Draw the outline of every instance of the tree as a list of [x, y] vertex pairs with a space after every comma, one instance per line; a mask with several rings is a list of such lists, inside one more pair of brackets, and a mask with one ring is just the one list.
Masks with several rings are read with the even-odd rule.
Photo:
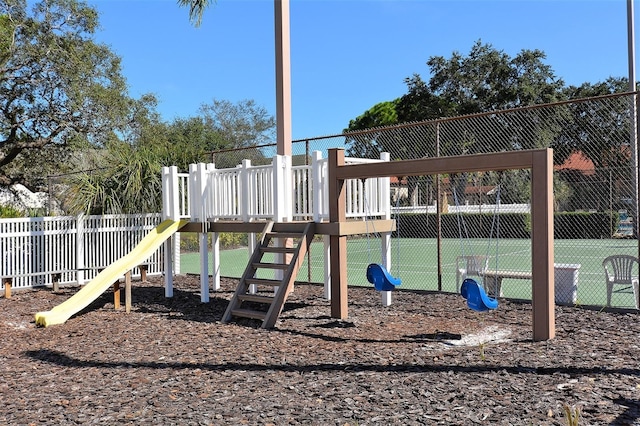
[[[630, 139], [629, 130], [630, 98], [620, 98], [619, 102], [577, 102], [569, 105], [570, 117], [565, 123], [561, 132], [552, 145], [554, 149], [555, 162], [560, 165], [573, 151], [580, 151], [590, 159], [596, 167], [619, 167], [628, 168], [630, 164], [629, 159], [628, 144]], [[581, 99], [599, 96], [626, 92], [628, 85], [628, 78], [610, 78], [605, 81], [593, 84], [585, 83], [579, 86], [571, 86], [563, 90], [569, 99]]]
[[164, 147], [135, 147], [123, 142], [112, 142], [104, 153], [103, 160], [107, 167], [98, 170], [72, 175], [69, 180], [69, 189], [66, 194], [64, 208], [71, 213], [101, 214], [136, 213], [149, 213], [160, 212], [162, 208], [161, 160], [165, 156]]
[[437, 96], [442, 98], [451, 105], [456, 105], [456, 113], [460, 115], [514, 108], [530, 105], [547, 103], [559, 100], [564, 84], [562, 80], [556, 77], [550, 66], [543, 63], [546, 56], [543, 51], [523, 49], [513, 59], [503, 51], [498, 50], [490, 44], [483, 44], [479, 39], [466, 57], [457, 52], [453, 53], [450, 59], [439, 56], [432, 56], [427, 63], [432, 75], [428, 85], [429, 90]]
[[275, 118], [269, 114], [265, 108], [257, 106], [254, 100], [243, 100], [234, 105], [231, 101], [214, 99], [212, 103], [201, 105], [200, 112], [206, 126], [220, 135], [219, 143], [223, 146], [210, 146], [210, 149], [241, 148], [272, 142], [275, 138]]
[[73, 0], [43, 0], [28, 10], [26, 0], [4, 0], [0, 5], [0, 124], [0, 185], [8, 186], [14, 183], [22, 183], [33, 189], [43, 183], [42, 178], [48, 170], [62, 170], [72, 148], [80, 142], [100, 146], [113, 137], [115, 131], [123, 126], [131, 101], [126, 95], [126, 85], [120, 69], [120, 60], [107, 46], [96, 44], [91, 38], [98, 24], [97, 12], [86, 4]]
[[[635, 193], [633, 186], [632, 149], [630, 145], [630, 111], [631, 96], [616, 98], [574, 102], [567, 105], [568, 115], [561, 130], [551, 146], [554, 150], [554, 162], [561, 165], [572, 153], [579, 152], [591, 161], [594, 166], [593, 174], [585, 174], [568, 170], [562, 171], [562, 178], [571, 184], [573, 189], [568, 205], [573, 209], [595, 209], [624, 208], [624, 205], [618, 205], [618, 199], [631, 198]], [[565, 89], [566, 96], [573, 99], [593, 98], [599, 96], [626, 92], [628, 87], [628, 78], [610, 78], [605, 81], [593, 84], [585, 83], [579, 86], [571, 86]], [[612, 206], [598, 194], [614, 193], [616, 201]]]
[[417, 73], [412, 76], [404, 80], [408, 90], [397, 102], [397, 114], [400, 121], [405, 122], [429, 120], [452, 116], [457, 114], [457, 105], [447, 98], [436, 95], [422, 79]]
[[393, 101], [386, 101], [377, 104], [355, 119], [350, 121], [348, 128], [344, 131], [351, 131], [367, 129], [392, 125], [398, 122], [397, 104], [398, 100]]
[[201, 24], [202, 19], [205, 9], [212, 3], [208, 0], [178, 0], [178, 5], [185, 7], [189, 7], [189, 18], [192, 23], [197, 27]]
[[[352, 132], [397, 124], [398, 120], [397, 109], [397, 100], [382, 102], [377, 104], [355, 119], [351, 120], [348, 128], [343, 131], [347, 132]], [[362, 158], [379, 158], [379, 153], [385, 151], [384, 147], [392, 143], [392, 140], [386, 140], [387, 135], [393, 139], [393, 136], [389, 133], [381, 132], [375, 134], [368, 132], [361, 137], [354, 135], [347, 136], [347, 143], [349, 146], [349, 155]]]

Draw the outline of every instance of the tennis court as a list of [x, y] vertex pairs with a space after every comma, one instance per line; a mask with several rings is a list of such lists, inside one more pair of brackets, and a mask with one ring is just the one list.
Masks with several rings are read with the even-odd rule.
[[[606, 303], [606, 289], [602, 264], [605, 257], [614, 254], [637, 254], [638, 240], [603, 239], [599, 240], [555, 240], [555, 264], [580, 265], [578, 271], [578, 281], [577, 304], [602, 306]], [[456, 292], [456, 257], [463, 255], [489, 255], [489, 270], [516, 271], [531, 271], [531, 241], [527, 239], [503, 239], [490, 241], [479, 239], [462, 241], [458, 239], [442, 239], [442, 291]], [[392, 239], [392, 275], [402, 278], [402, 289], [438, 290], [437, 239]], [[361, 238], [348, 240], [348, 256], [347, 263], [349, 284], [356, 286], [369, 286], [365, 274], [368, 263], [380, 262], [380, 240], [376, 238]], [[247, 248], [220, 251], [221, 275], [240, 278], [246, 266], [249, 255]], [[310, 250], [311, 268], [306, 259], [298, 275], [299, 281], [323, 282], [323, 243], [319, 241], [313, 242]], [[531, 280], [504, 278], [502, 287], [503, 297], [518, 299], [531, 299]], [[199, 253], [184, 253], [181, 257], [181, 272], [199, 274]], [[613, 294], [612, 307], [635, 307], [631, 289], [623, 289]]]

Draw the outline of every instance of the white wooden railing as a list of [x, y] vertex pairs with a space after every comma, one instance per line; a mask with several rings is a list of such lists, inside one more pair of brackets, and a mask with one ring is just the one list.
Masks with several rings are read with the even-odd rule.
[[[13, 277], [13, 288], [25, 288], [52, 285], [51, 272], [61, 271], [61, 283], [76, 283], [82, 285], [94, 277], [100, 270], [132, 250], [143, 237], [161, 221], [161, 214], [147, 214], [145, 215], [122, 215], [45, 217], [0, 219], [0, 277]], [[146, 261], [149, 276], [163, 273], [162, 247]], [[136, 267], [132, 275], [140, 275]], [[5, 285], [0, 283], [1, 289]]]
[[[279, 156], [274, 157], [272, 164], [253, 166], [250, 160], [245, 160], [237, 167], [225, 169], [216, 169], [214, 164], [192, 164], [188, 173], [178, 173], [175, 167], [163, 168], [163, 193], [165, 217], [184, 218], [203, 221], [220, 219], [249, 221], [274, 218], [280, 209], [290, 209], [289, 216], [294, 220], [311, 220], [320, 221], [328, 219], [328, 164], [326, 159], [322, 157], [320, 152], [314, 152], [309, 165], [291, 166], [290, 162]], [[347, 180], [345, 184], [347, 211], [347, 218], [383, 217], [390, 213], [389, 178], [370, 178], [365, 181], [357, 179]], [[292, 178], [288, 194], [283, 194], [281, 188], [276, 188], [274, 181], [275, 174], [281, 172], [283, 168], [288, 169]], [[345, 158], [346, 164], [382, 161], [388, 161], [388, 153], [383, 153], [380, 160]], [[278, 201], [284, 204], [277, 209]]]

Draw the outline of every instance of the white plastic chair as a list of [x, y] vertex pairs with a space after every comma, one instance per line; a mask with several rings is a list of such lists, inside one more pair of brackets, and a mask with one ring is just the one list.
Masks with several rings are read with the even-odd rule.
[[613, 290], [615, 285], [624, 285], [633, 289], [634, 301], [636, 310], [639, 306], [638, 293], [639, 288], [638, 267], [638, 258], [628, 255], [613, 255], [604, 259], [602, 264], [605, 272], [607, 291], [607, 306], [611, 306], [611, 301]]
[[483, 255], [472, 255], [470, 256], [458, 256], [456, 259], [456, 291], [460, 292], [461, 283], [469, 276], [482, 277], [488, 266], [488, 257]]

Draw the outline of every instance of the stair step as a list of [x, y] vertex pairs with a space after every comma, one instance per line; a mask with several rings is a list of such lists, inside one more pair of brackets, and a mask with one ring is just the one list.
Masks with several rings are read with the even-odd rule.
[[274, 298], [273, 296], [266, 296], [254, 294], [242, 294], [237, 297], [242, 301], [253, 302], [258, 303], [271, 304]]
[[248, 278], [244, 281], [248, 284], [264, 285], [273, 286], [278, 286], [282, 285], [282, 280], [270, 279], [252, 278]]
[[280, 222], [278, 223], [274, 223], [272, 227], [271, 232], [288, 232], [303, 233], [305, 229], [309, 222]]
[[264, 320], [266, 316], [266, 312], [246, 309], [233, 309], [231, 312], [233, 316], [253, 319]]
[[266, 263], [259, 262], [255, 263], [252, 263], [252, 267], [255, 269], [261, 268], [268, 269], [279, 269], [286, 270], [289, 266], [289, 264], [277, 263]]
[[305, 234], [298, 232], [270, 232], [266, 234], [266, 237], [271, 238], [300, 238]]
[[[223, 322], [230, 322], [234, 316], [262, 320], [262, 328], [270, 328], [274, 327], [286, 300], [288, 294], [292, 288], [300, 263], [300, 259], [304, 257], [313, 236], [313, 222], [284, 222], [278, 223], [270, 222], [265, 225], [262, 232], [263, 238], [260, 244], [253, 253], [233, 296], [228, 305], [222, 319]], [[281, 271], [282, 279], [265, 279], [256, 277], [256, 271], [262, 268]], [[260, 286], [260, 292], [247, 294], [250, 285]], [[288, 240], [289, 247], [284, 247], [276, 241], [277, 239]], [[248, 306], [241, 307], [243, 302], [249, 302]], [[252, 307], [251, 303], [260, 303]], [[287, 256], [276, 256], [278, 254]]]
[[259, 248], [261, 251], [267, 253], [295, 253], [297, 249], [295, 248], [297, 247], [278, 247], [264, 246]]

